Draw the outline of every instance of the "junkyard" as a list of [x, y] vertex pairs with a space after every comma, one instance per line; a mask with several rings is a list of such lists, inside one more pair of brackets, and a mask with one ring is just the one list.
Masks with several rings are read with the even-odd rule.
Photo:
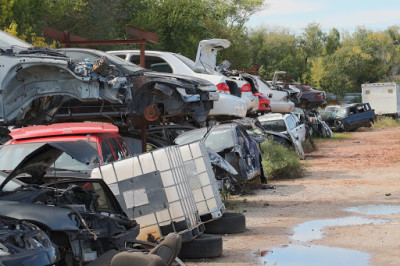
[[398, 179], [399, 163], [400, 128], [351, 133], [350, 139], [318, 143], [318, 151], [308, 154], [305, 162], [309, 166], [304, 178], [297, 180], [287, 180], [270, 182], [276, 189], [256, 190], [254, 194], [236, 198], [236, 208], [245, 210], [247, 231], [239, 235], [224, 235], [224, 255], [217, 259], [191, 263], [191, 265], [201, 265], [205, 262], [209, 265], [233, 264], [238, 265], [297, 265], [301, 262], [305, 265], [397, 265], [400, 261], [398, 254], [399, 244], [397, 233], [400, 220], [399, 193], [400, 184]]
[[[39, 8], [29, 0], [22, 2], [0, 1], [0, 164], [0, 265], [89, 265], [129, 266], [137, 265], [399, 265], [400, 181], [398, 177], [400, 148], [400, 52], [400, 27], [375, 32], [362, 28], [349, 32], [339, 32], [335, 27], [326, 34], [317, 23], [310, 23], [300, 35], [277, 29], [252, 29], [244, 24], [263, 8], [269, 8], [265, 1], [201, 1], [117, 0], [109, 5], [97, 0], [61, 1], [60, 7], [44, 1]], [[201, 10], [209, 10], [212, 14], [202, 14]]]

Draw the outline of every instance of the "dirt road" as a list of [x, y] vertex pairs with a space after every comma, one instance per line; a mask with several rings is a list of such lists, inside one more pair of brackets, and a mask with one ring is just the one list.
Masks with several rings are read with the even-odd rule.
[[[317, 143], [318, 150], [308, 154], [306, 160], [307, 172], [304, 178], [295, 180], [273, 181], [277, 189], [255, 190], [255, 194], [233, 198], [239, 201], [238, 208], [245, 210], [248, 230], [240, 235], [223, 235], [224, 251], [221, 258], [187, 263], [191, 265], [199, 264], [222, 265], [292, 265], [296, 262], [303, 262], [303, 265], [312, 265], [308, 260], [317, 257], [317, 254], [325, 254], [314, 265], [328, 265], [327, 260], [333, 265], [400, 265], [400, 128], [375, 131], [357, 132], [351, 133], [351, 139], [330, 141]], [[287, 261], [290, 256], [294, 261]], [[339, 260], [348, 258], [343, 263]]]

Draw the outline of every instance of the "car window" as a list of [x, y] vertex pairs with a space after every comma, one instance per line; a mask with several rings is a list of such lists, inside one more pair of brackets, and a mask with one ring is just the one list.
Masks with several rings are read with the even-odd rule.
[[287, 130], [286, 125], [284, 121], [285, 120], [280, 119], [279, 120], [275, 120], [263, 121], [261, 123], [262, 126], [265, 130], [274, 131], [280, 132], [285, 131]]
[[68, 57], [72, 59], [74, 61], [81, 61], [85, 60], [90, 62], [93, 63], [94, 63], [102, 57], [95, 55], [84, 52], [70, 51], [64, 51]]
[[114, 161], [114, 157], [112, 153], [111, 149], [107, 141], [105, 140], [104, 139], [101, 143], [101, 146], [103, 158], [104, 163], [109, 163]]
[[[171, 73], [173, 73], [171, 66], [162, 58], [157, 56], [146, 56], [145, 61], [145, 68], [148, 69], [158, 72]], [[140, 55], [132, 55], [129, 61], [135, 64], [140, 64]]]
[[117, 158], [117, 160], [120, 160], [126, 158], [126, 154], [123, 151], [121, 147], [118, 143], [116, 139], [113, 136], [112, 138], [108, 138], [108, 140], [110, 144], [113, 151]]
[[121, 147], [123, 152], [124, 152], [126, 158], [127, 157], [131, 155], [131, 154], [129, 149], [126, 143], [123, 139], [122, 137], [118, 137], [117, 139]]
[[[233, 132], [230, 128], [226, 129], [217, 129], [211, 130], [211, 131], [206, 137], [205, 143], [207, 147], [211, 148], [218, 152], [225, 149], [233, 147], [235, 143]], [[200, 130], [197, 132], [178, 137], [175, 141], [178, 144], [185, 144], [200, 140], [201, 140], [207, 132], [204, 130]]]
[[286, 120], [288, 125], [289, 130], [290, 129], [294, 129], [296, 126], [296, 124], [292, 116], [288, 116]]

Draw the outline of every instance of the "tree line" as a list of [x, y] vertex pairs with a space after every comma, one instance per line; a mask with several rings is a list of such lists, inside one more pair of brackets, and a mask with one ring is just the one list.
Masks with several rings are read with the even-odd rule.
[[[73, 34], [92, 40], [125, 39], [131, 38], [125, 35], [125, 25], [129, 24], [159, 34], [160, 45], [148, 44], [145, 49], [178, 52], [194, 60], [200, 39], [223, 38], [232, 41], [232, 46], [220, 53], [219, 60], [226, 59], [232, 63], [232, 68], [251, 68], [253, 63], [260, 64], [259, 74], [267, 79], [272, 79], [274, 71], [285, 70], [293, 81], [309, 84], [315, 88], [341, 95], [347, 92], [360, 92], [362, 83], [373, 82], [398, 81], [400, 60], [400, 26], [392, 26], [383, 31], [375, 31], [361, 27], [350, 33], [333, 28], [328, 32], [324, 32], [318, 23], [309, 24], [301, 33], [296, 33], [286, 28], [272, 28], [268, 27], [250, 28], [245, 25], [250, 17], [265, 7], [267, 1], [261, 0], [116, 0], [112, 1], [92, 0], [0, 0], [0, 28], [37, 46], [49, 46], [56, 47], [57, 43], [42, 37], [43, 28], [48, 27], [60, 30], [68, 30]], [[133, 45], [117, 45], [115, 46], [98, 46], [93, 48], [104, 50], [117, 49], [138, 49]]]

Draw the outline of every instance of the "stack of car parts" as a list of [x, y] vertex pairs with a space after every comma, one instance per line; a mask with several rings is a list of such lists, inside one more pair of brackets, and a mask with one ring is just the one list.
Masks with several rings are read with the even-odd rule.
[[204, 226], [201, 222], [192, 191], [189, 184], [184, 163], [179, 148], [175, 146], [170, 146], [123, 160], [95, 168], [92, 172], [91, 178], [102, 178], [109, 186], [129, 218], [136, 220], [141, 226], [141, 230], [137, 239], [145, 241], [154, 241], [164, 237], [171, 232], [178, 232], [182, 237], [183, 242], [189, 241], [201, 234], [204, 230]]

